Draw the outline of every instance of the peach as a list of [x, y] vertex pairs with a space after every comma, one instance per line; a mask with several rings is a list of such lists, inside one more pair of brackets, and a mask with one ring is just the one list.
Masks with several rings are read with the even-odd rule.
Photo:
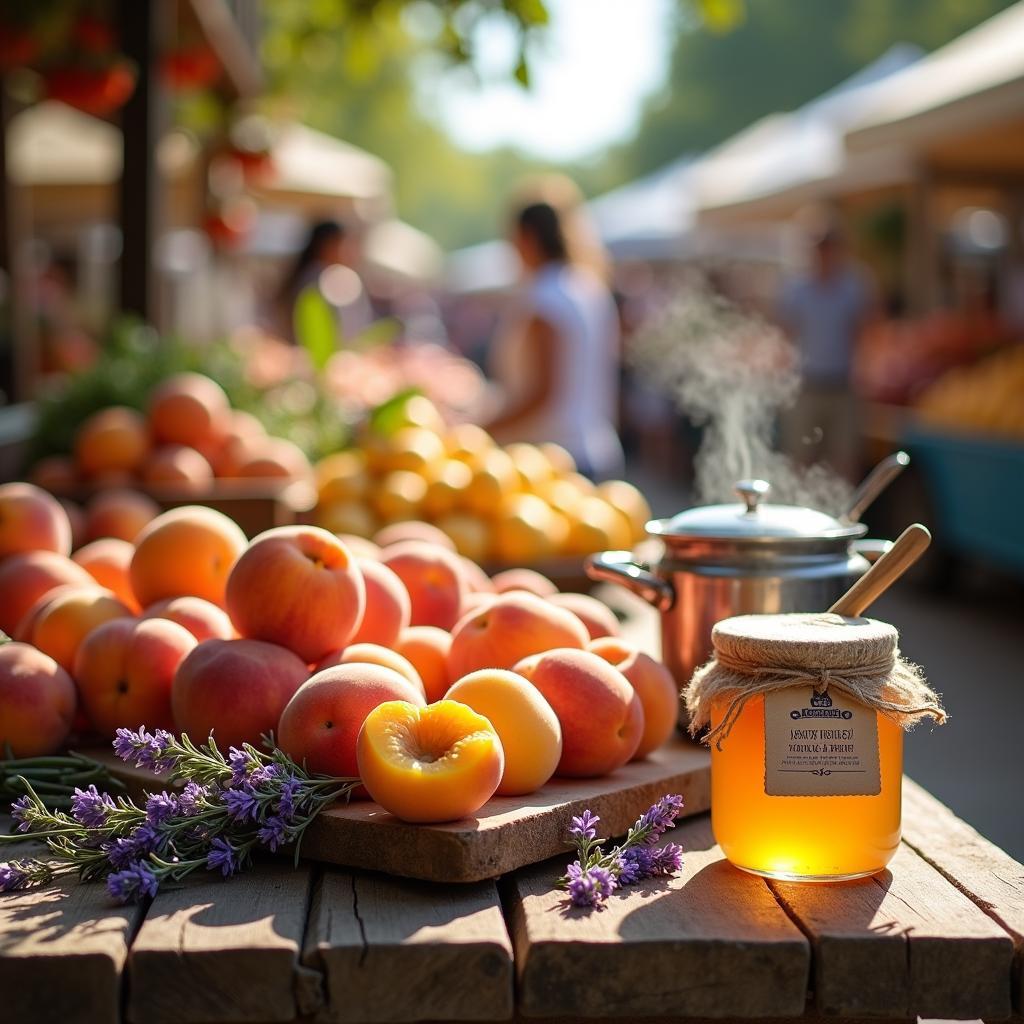
[[85, 711], [95, 730], [111, 737], [117, 728], [140, 722], [148, 726], [172, 729], [174, 725], [171, 707], [171, 687], [178, 667], [196, 644], [195, 638], [178, 624], [162, 619], [139, 620], [128, 618], [117, 618], [101, 624], [85, 637], [75, 656], [74, 675]]
[[180, 665], [172, 683], [171, 701], [174, 720], [178, 729], [186, 733], [196, 742], [204, 742], [212, 733], [222, 750], [248, 742], [259, 746], [263, 734], [276, 730], [283, 709], [309, 675], [307, 667], [293, 652], [277, 645], [256, 640], [238, 639], [234, 640], [208, 640], [195, 647]]
[[[465, 595], [460, 611], [459, 621], [482, 610], [493, 602], [498, 595], [494, 593], [470, 592]], [[457, 628], [458, 624], [452, 629]]]
[[321, 660], [317, 666], [317, 671], [343, 664], [373, 664], [382, 666], [396, 672], [411, 683], [425, 697], [425, 687], [416, 669], [409, 660], [397, 652], [373, 643], [359, 643], [350, 645], [343, 650], [333, 652]]
[[422, 505], [424, 512], [432, 518], [437, 519], [452, 513], [457, 509], [473, 477], [472, 471], [466, 463], [453, 459], [446, 459], [431, 468], [427, 477], [427, 486]]
[[246, 545], [245, 535], [231, 519], [215, 510], [198, 506], [185, 506], [160, 514], [139, 534], [131, 567], [132, 588], [143, 608], [159, 600], [185, 595], [199, 596], [223, 607], [227, 580], [234, 564]]
[[373, 538], [374, 543], [383, 549], [395, 544], [410, 540], [435, 544], [445, 548], [450, 551], [455, 551], [455, 545], [446, 533], [429, 523], [418, 520], [407, 520], [389, 524], [377, 532]]
[[71, 730], [75, 715], [77, 699], [75, 686], [69, 674], [51, 657], [27, 644], [13, 642], [0, 645], [0, 752], [9, 746], [15, 758], [43, 756], [57, 752], [65, 742]]
[[135, 550], [133, 545], [126, 541], [114, 538], [104, 538], [92, 542], [81, 548], [72, 555], [72, 560], [85, 569], [100, 586], [111, 591], [127, 606], [136, 612], [140, 609], [131, 586], [130, 567]]
[[252, 541], [236, 563], [227, 582], [226, 605], [233, 624], [242, 636], [277, 643], [290, 649], [309, 664], [348, 644], [362, 619], [366, 605], [366, 591], [361, 571], [346, 547], [332, 534], [315, 526], [287, 526], [267, 530]]
[[[131, 616], [132, 610], [110, 591], [96, 586], [84, 587], [71, 587], [41, 598], [45, 604], [34, 617], [25, 639], [53, 658], [68, 672], [72, 672], [77, 651], [85, 637], [100, 624], [115, 618]], [[33, 609], [27, 615], [33, 617]]]
[[456, 679], [482, 668], [511, 668], [523, 658], [554, 648], [584, 648], [589, 639], [586, 628], [572, 613], [528, 593], [514, 592], [501, 595], [460, 621], [453, 633], [448, 665], [450, 678]]
[[50, 455], [36, 461], [30, 470], [29, 479], [31, 483], [54, 494], [72, 493], [79, 485], [80, 481], [76, 465], [72, 457], [65, 455]]
[[502, 795], [524, 795], [534, 792], [546, 783], [554, 773], [562, 754], [562, 733], [559, 721], [552, 707], [534, 686], [522, 676], [508, 670], [484, 669], [470, 674], [457, 681], [447, 692], [444, 699], [459, 701], [488, 719], [500, 738], [505, 756], [505, 769], [496, 793]]
[[371, 494], [370, 499], [376, 513], [382, 522], [389, 523], [407, 520], [416, 520], [420, 513], [420, 508], [426, 489], [426, 484], [422, 476], [408, 471], [394, 471], [387, 474], [379, 480]]
[[46, 592], [35, 601], [26, 612], [11, 635], [12, 639], [21, 642], [31, 642], [32, 635], [36, 622], [57, 596], [70, 592], [85, 589], [91, 589], [97, 586], [90, 576], [87, 583], [81, 584], [61, 584]]
[[277, 737], [280, 748], [298, 763], [304, 763], [309, 771], [343, 777], [357, 777], [358, 771], [356, 748], [359, 731], [367, 715], [382, 702], [399, 700], [418, 707], [426, 704], [422, 695], [407, 679], [391, 669], [376, 664], [348, 664], [325, 669], [315, 674], [298, 689], [282, 712]]
[[71, 527], [66, 512], [52, 495], [32, 484], [16, 482], [0, 485], [0, 560], [14, 553], [41, 550], [53, 551], [66, 556], [71, 552]]
[[389, 647], [394, 644], [402, 630], [409, 626], [411, 618], [411, 602], [405, 586], [396, 574], [386, 566], [376, 561], [357, 558], [356, 562], [362, 575], [366, 594], [364, 613], [358, 626], [350, 639], [350, 643], [371, 643]]
[[431, 625], [450, 630], [458, 619], [464, 594], [467, 588], [458, 556], [436, 545], [411, 540], [395, 544], [382, 551], [381, 561], [396, 573], [405, 585], [411, 600], [411, 625]]
[[302, 479], [309, 476], [311, 469], [309, 462], [302, 450], [292, 442], [282, 438], [264, 438], [255, 443], [248, 456], [239, 461], [234, 475], [241, 478], [266, 479]]
[[450, 684], [447, 667], [447, 661], [451, 644], [451, 634], [444, 630], [431, 626], [410, 626], [402, 631], [394, 646], [395, 652], [410, 662], [421, 680], [428, 702], [439, 700], [443, 697]]
[[555, 473], [559, 475], [574, 474], [577, 468], [575, 460], [571, 453], [563, 447], [552, 442], [546, 442], [538, 445], [538, 449], [545, 457]]
[[607, 774], [627, 763], [636, 752], [644, 730], [644, 713], [640, 698], [622, 674], [597, 655], [588, 651], [560, 649], [534, 655], [518, 663], [514, 669], [531, 681], [553, 708], [562, 728], [563, 748], [556, 774], [574, 777], [594, 777]]
[[633, 759], [642, 758], [665, 743], [675, 730], [679, 713], [680, 694], [675, 679], [665, 665], [618, 637], [603, 637], [592, 641], [586, 649], [607, 661], [621, 672], [637, 693], [644, 710], [644, 730]]
[[558, 588], [550, 579], [535, 570], [524, 568], [511, 568], [499, 572], [492, 577], [493, 586], [498, 593], [504, 593], [512, 591], [525, 591], [540, 597], [549, 597], [558, 593]]
[[86, 536], [91, 540], [107, 537], [114, 537], [133, 543], [145, 526], [160, 514], [160, 508], [153, 499], [138, 491], [121, 489], [102, 492], [93, 497], [86, 507]]
[[94, 413], [81, 424], [76, 434], [74, 448], [78, 467], [84, 475], [93, 477], [110, 472], [122, 472], [133, 473], [141, 467], [149, 451], [150, 443], [146, 419], [136, 410], [123, 406], [112, 406]]
[[338, 538], [360, 562], [367, 561], [379, 561], [381, 550], [379, 546], [365, 537], [343, 532], [335, 534]]
[[206, 443], [225, 432], [231, 424], [231, 412], [228, 398], [219, 384], [202, 374], [186, 372], [169, 377], [156, 387], [150, 396], [148, 410], [149, 422], [154, 440], [160, 443], [187, 445], [193, 447]]
[[227, 640], [235, 637], [234, 629], [226, 612], [221, 608], [200, 598], [186, 595], [180, 597], [167, 599], [153, 603], [144, 610], [142, 618], [147, 619], [153, 618], [166, 619], [183, 627], [195, 637], [198, 642], [213, 639]]
[[220, 435], [201, 442], [198, 450], [206, 457], [217, 476], [232, 476], [236, 465], [232, 461], [233, 445], [266, 436], [266, 431], [261, 422], [253, 414], [239, 410], [231, 410], [225, 431]]
[[147, 461], [142, 473], [143, 480], [148, 484], [174, 488], [181, 491], [197, 493], [208, 489], [214, 477], [213, 471], [207, 459], [196, 449], [182, 445], [166, 445], [156, 450]]
[[489, 556], [492, 545], [492, 525], [480, 516], [469, 513], [456, 512], [443, 516], [437, 520], [438, 527], [451, 537], [459, 554], [478, 562], [485, 560]]
[[469, 591], [474, 593], [495, 594], [496, 589], [491, 579], [476, 562], [464, 556], [460, 556], [460, 561]]
[[341, 537], [351, 533], [365, 538], [373, 534], [377, 527], [378, 521], [372, 510], [363, 501], [336, 502], [326, 506], [317, 506], [316, 523]]
[[10, 635], [16, 630], [28, 611], [42, 597], [62, 585], [90, 586], [94, 582], [89, 573], [65, 556], [51, 551], [34, 551], [10, 556], [0, 564], [0, 630]]
[[314, 467], [314, 477], [320, 503], [326, 505], [336, 502], [361, 499], [365, 497], [370, 487], [370, 478], [367, 472], [362, 452], [357, 450], [349, 450], [333, 453], [320, 460]]
[[617, 636], [619, 631], [619, 623], [613, 611], [604, 603], [586, 594], [574, 593], [560, 593], [549, 596], [548, 600], [555, 605], [565, 608], [575, 614], [586, 627], [592, 640], [602, 637]]
[[409, 822], [442, 822], [464, 818], [478, 811], [496, 791], [504, 770], [504, 753], [497, 733], [488, 719], [455, 700], [443, 700], [423, 708], [405, 700], [390, 700], [379, 705], [367, 714], [357, 741], [358, 773], [371, 797], [394, 816]]

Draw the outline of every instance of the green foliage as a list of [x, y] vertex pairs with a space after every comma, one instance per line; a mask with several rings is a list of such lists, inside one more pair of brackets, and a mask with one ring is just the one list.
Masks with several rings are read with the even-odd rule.
[[38, 401], [38, 417], [27, 460], [29, 465], [46, 455], [71, 453], [77, 427], [92, 414], [113, 405], [123, 405], [143, 411], [154, 386], [173, 374], [186, 371], [202, 372], [223, 386], [233, 407], [254, 414], [271, 435], [291, 439], [313, 460], [344, 447], [350, 442], [355, 414], [324, 391], [317, 380], [289, 380], [268, 389], [258, 388], [246, 378], [243, 356], [226, 343], [192, 346], [173, 338], [160, 338], [154, 330], [127, 318], [113, 324], [99, 361], [90, 369], [67, 378]]
[[314, 367], [318, 371], [324, 368], [336, 348], [338, 332], [337, 316], [334, 309], [322, 295], [318, 286], [314, 283], [303, 289], [296, 298], [293, 315], [295, 336], [299, 344], [307, 351]]

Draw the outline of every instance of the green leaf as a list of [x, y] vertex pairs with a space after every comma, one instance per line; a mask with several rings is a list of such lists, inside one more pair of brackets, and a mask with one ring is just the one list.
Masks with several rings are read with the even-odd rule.
[[519, 58], [514, 71], [514, 78], [524, 87], [529, 88], [530, 84], [530, 71], [525, 52], [523, 49], [520, 53]]
[[315, 284], [311, 284], [301, 291], [296, 299], [293, 316], [295, 336], [298, 342], [309, 354], [314, 367], [318, 370], [322, 370], [337, 348], [339, 328], [336, 312], [329, 302], [325, 299]]
[[405, 406], [409, 399], [420, 394], [420, 390], [416, 388], [408, 388], [396, 394], [372, 410], [369, 417], [369, 426], [373, 432], [385, 437], [391, 436], [404, 426], [406, 422], [404, 416]]

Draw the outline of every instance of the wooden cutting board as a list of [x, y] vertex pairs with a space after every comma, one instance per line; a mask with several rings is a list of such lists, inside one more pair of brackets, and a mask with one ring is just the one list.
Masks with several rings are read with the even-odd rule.
[[[571, 818], [587, 808], [601, 817], [600, 835], [619, 836], [657, 799], [670, 792], [684, 796], [684, 816], [699, 814], [710, 808], [710, 756], [706, 749], [680, 735], [642, 761], [632, 762], [608, 776], [595, 779], [553, 779], [537, 792], [524, 797], [493, 797], [476, 816], [454, 822], [430, 825], [404, 823], [372, 801], [355, 801], [326, 810], [310, 825], [302, 844], [303, 856], [348, 867], [370, 869], [405, 877], [441, 882], [473, 882], [494, 877], [569, 851], [564, 841]], [[125, 766], [106, 750], [82, 751], [106, 763], [136, 799], [162, 785], [151, 773]]]
[[437, 882], [472, 882], [497, 876], [570, 850], [564, 842], [572, 816], [587, 808], [601, 817], [600, 835], [621, 836], [646, 808], [666, 793], [681, 793], [685, 802], [684, 815], [698, 814], [710, 808], [710, 761], [708, 751], [680, 736], [645, 760], [629, 764], [610, 775], [599, 779], [554, 779], [529, 797], [493, 797], [475, 817], [437, 825], [405, 824], [371, 801], [357, 801], [327, 810], [310, 826], [303, 844], [303, 854], [323, 861]]

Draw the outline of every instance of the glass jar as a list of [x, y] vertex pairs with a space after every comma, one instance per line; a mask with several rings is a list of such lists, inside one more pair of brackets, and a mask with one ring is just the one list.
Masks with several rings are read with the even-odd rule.
[[713, 631], [714, 659], [695, 674], [686, 699], [697, 725], [710, 724], [712, 817], [714, 837], [731, 863], [747, 871], [774, 878], [798, 881], [838, 881], [874, 874], [885, 867], [900, 845], [903, 730], [923, 715], [945, 720], [939, 702], [915, 668], [899, 659], [896, 628], [875, 620], [826, 614], [742, 615], [718, 622]]

